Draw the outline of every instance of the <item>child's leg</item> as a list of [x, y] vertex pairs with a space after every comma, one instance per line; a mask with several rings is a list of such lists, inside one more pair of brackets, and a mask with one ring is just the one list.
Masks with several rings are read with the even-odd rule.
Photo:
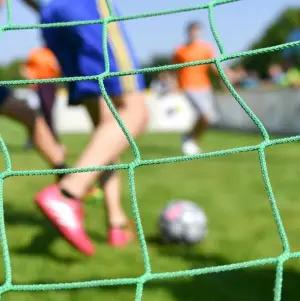
[[55, 100], [56, 96], [56, 84], [48, 83], [44, 84], [40, 84], [38, 85], [38, 89], [37, 91], [39, 96], [40, 102], [41, 110], [46, 121], [53, 135], [56, 139], [58, 142], [58, 136], [56, 132], [53, 124], [53, 120], [52, 113]]
[[[37, 194], [36, 199], [38, 205], [47, 217], [53, 222], [68, 241], [87, 255], [92, 255], [95, 250], [83, 227], [83, 216], [80, 201], [100, 174], [100, 172], [90, 172], [88, 173], [78, 173], [66, 175], [58, 185], [48, 186]], [[47, 45], [57, 56], [65, 76], [87, 76], [101, 74], [107, 71], [103, 50], [99, 41], [103, 41], [103, 29], [102, 24], [86, 26], [77, 26], [46, 29], [43, 32]], [[121, 78], [115, 77], [109, 77], [105, 79], [105, 88], [108, 95], [119, 95], [120, 97], [113, 99], [119, 110], [119, 115], [125, 125], [132, 136], [136, 137], [144, 130], [147, 123], [147, 112], [144, 98], [140, 92], [125, 93], [131, 91], [139, 91], [145, 87], [141, 76], [130, 76]], [[97, 124], [89, 143], [74, 167], [80, 168], [106, 165], [115, 160], [127, 148], [129, 144], [124, 134], [114, 119], [108, 119]], [[107, 7], [103, 8], [105, 1], [99, 1], [102, 7], [97, 7], [96, 1], [77, 0], [75, 6], [73, 1], [66, 0], [62, 1], [53, 1], [43, 9], [41, 20], [46, 23], [91, 20], [107, 17]], [[112, 24], [114, 30], [109, 33], [108, 53], [109, 57], [110, 72], [137, 69], [137, 65], [130, 62], [132, 52], [122, 40], [122, 33]], [[103, 94], [96, 80], [89, 81], [77, 81], [69, 84], [69, 104], [76, 104], [85, 103], [91, 95], [97, 96], [95, 109], [101, 117], [102, 106], [106, 106], [99, 96]], [[117, 43], [110, 44], [114, 35]]]
[[[129, 144], [122, 130], [114, 119], [107, 119], [97, 125], [94, 132], [91, 140], [83, 152], [81, 156], [75, 165], [76, 168], [107, 165], [120, 155], [129, 145]], [[144, 100], [144, 96], [139, 92], [135, 92], [124, 96], [114, 100], [119, 107], [119, 115], [130, 133], [134, 138], [140, 135], [146, 127], [148, 118], [146, 105]], [[100, 173], [98, 172], [91, 172], [87, 173], [76, 173], [68, 175], [62, 179], [60, 186], [71, 195], [77, 198], [82, 198], [89, 188], [90, 186]], [[101, 114], [101, 109], [106, 106], [104, 101], [99, 100], [98, 110], [100, 110], [99, 114]]]
[[121, 188], [120, 173], [117, 171], [107, 171], [101, 176], [100, 180], [101, 186], [104, 192], [104, 198], [107, 217], [108, 227], [122, 227], [128, 223], [128, 219], [122, 207], [121, 202]]
[[136, 237], [133, 225], [127, 217], [125, 212], [122, 207], [121, 202], [121, 186], [120, 171], [108, 171], [101, 175], [101, 182], [104, 193], [105, 205], [107, 217], [108, 229], [107, 236], [108, 242], [111, 246], [118, 247], [123, 247], [127, 245], [131, 241]]
[[12, 96], [8, 96], [8, 98], [1, 104], [0, 109], [0, 114], [4, 115], [23, 124], [28, 130], [29, 136], [33, 138], [35, 145], [39, 151], [45, 158], [53, 167], [60, 166], [64, 161], [64, 155], [59, 146], [56, 142], [47, 125], [43, 117], [39, 116], [36, 116], [35, 112], [27, 106], [24, 102], [17, 100]]
[[58, 133], [57, 133], [53, 123], [53, 107], [55, 103], [56, 97], [56, 93], [57, 89], [56, 84], [51, 83], [47, 83], [45, 84], [39, 84], [37, 90], [40, 102], [40, 105], [41, 111], [48, 126], [52, 134], [58, 143], [59, 143], [62, 150], [65, 155], [68, 153], [67, 149], [60, 141]]
[[[100, 185], [104, 192], [104, 198], [107, 217], [108, 227], [117, 227], [124, 226], [127, 222], [127, 218], [121, 204], [121, 188], [120, 175], [118, 171], [107, 171], [100, 175]], [[92, 120], [93, 124], [95, 128], [102, 122], [114, 121], [114, 117], [103, 99], [102, 102], [101, 109], [101, 113], [97, 109], [98, 105], [97, 102], [90, 101], [85, 103], [86, 108]], [[118, 159], [111, 164], [115, 164], [120, 161]]]

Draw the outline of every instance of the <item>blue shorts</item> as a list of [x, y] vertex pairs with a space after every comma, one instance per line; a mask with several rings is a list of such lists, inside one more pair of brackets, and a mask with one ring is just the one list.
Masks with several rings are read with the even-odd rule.
[[4, 103], [8, 96], [10, 96], [11, 92], [12, 91], [8, 88], [4, 86], [0, 86], [0, 105], [2, 105]]
[[[89, 25], [49, 28], [44, 28], [42, 31], [44, 40], [49, 48], [54, 52], [60, 63], [64, 76], [68, 77], [81, 76], [89, 76], [102, 74], [105, 70], [104, 56], [102, 43], [103, 33], [103, 28], [102, 24], [97, 24], [93, 25]], [[41, 23], [54, 23], [59, 22], [82, 21], [102, 19], [108, 16], [108, 11], [105, 0], [52, 0], [49, 4], [42, 8], [41, 13]], [[138, 67], [134, 53], [122, 26], [121, 22], [109, 23], [108, 30], [108, 51], [110, 67], [110, 72], [126, 71], [137, 69]], [[104, 80], [105, 88], [109, 96], [117, 96], [127, 92], [144, 89], [144, 80], [143, 75], [135, 75], [131, 76], [113, 77]], [[98, 81], [84, 80], [69, 83], [69, 104], [74, 105], [79, 104], [82, 100], [90, 96], [98, 96], [102, 94]]]

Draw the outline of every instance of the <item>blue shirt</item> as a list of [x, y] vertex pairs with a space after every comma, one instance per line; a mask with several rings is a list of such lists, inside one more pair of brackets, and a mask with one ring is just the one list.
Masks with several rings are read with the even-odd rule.
[[246, 78], [241, 81], [241, 85], [245, 88], [249, 88], [249, 89], [253, 88], [257, 88], [259, 85], [259, 83], [257, 79], [255, 78], [247, 77], [249, 78]]

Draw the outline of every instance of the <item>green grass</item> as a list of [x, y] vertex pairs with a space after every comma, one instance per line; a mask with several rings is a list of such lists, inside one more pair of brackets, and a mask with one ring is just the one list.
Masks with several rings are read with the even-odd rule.
[[[282, 250], [280, 241], [262, 180], [257, 153], [253, 152], [224, 157], [170, 164], [140, 167], [136, 173], [136, 184], [139, 207], [149, 250], [153, 272], [166, 272], [227, 264], [280, 255]], [[52, 176], [12, 177], [5, 180], [4, 191], [5, 221], [12, 263], [13, 283], [20, 284], [45, 283], [127, 277], [136, 277], [144, 272], [142, 256], [138, 243], [133, 244], [124, 249], [113, 249], [105, 244], [105, 226], [103, 208], [98, 205], [86, 205], [86, 222], [87, 228], [97, 247], [97, 254], [92, 258], [86, 258], [73, 249], [63, 240], [35, 207], [33, 197], [36, 191], [54, 180]], [[262, 301], [273, 300], [273, 290], [275, 274], [275, 267], [272, 265], [259, 268], [252, 268], [230, 272], [150, 282], [145, 285], [143, 301], [179, 301], [183, 300], [228, 301]], [[273, 147], [267, 150], [267, 159], [271, 181], [293, 252], [300, 249], [299, 230], [299, 171], [298, 164], [300, 149], [295, 143]], [[157, 238], [157, 221], [161, 208], [170, 200], [179, 198], [192, 200], [199, 204], [207, 214], [209, 222], [209, 234], [204, 242], [194, 247], [174, 246], [161, 246]], [[3, 300], [8, 301], [50, 300], [61, 301], [93, 300], [120, 301], [134, 300], [136, 286], [119, 286], [55, 292], [11, 292], [4, 295]], [[47, 166], [34, 151], [24, 152], [21, 145], [25, 139], [24, 131], [13, 123], [1, 120], [0, 128], [11, 155], [13, 169], [18, 170], [47, 168]], [[179, 136], [172, 134], [148, 134], [137, 141], [144, 159], [159, 158], [180, 155]], [[211, 131], [205, 137], [203, 144], [204, 149], [209, 151], [260, 143], [260, 136]], [[284, 273], [283, 300], [299, 300], [300, 261], [292, 260], [285, 264]], [[85, 135], [63, 136], [63, 141], [72, 151], [69, 161], [73, 162], [88, 139]], [[131, 213], [127, 172], [123, 171], [123, 200], [128, 213]], [[122, 162], [128, 162], [134, 157], [129, 150], [123, 157]], [[0, 262], [0, 278], [4, 281], [3, 263]], [[4, 170], [3, 158], [0, 169]]]

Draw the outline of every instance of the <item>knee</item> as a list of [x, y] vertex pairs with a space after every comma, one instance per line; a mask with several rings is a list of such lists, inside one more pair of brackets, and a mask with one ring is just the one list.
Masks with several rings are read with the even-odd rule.
[[147, 104], [146, 105], [146, 100], [145, 96], [141, 93], [137, 93], [135, 96], [135, 105], [132, 107], [134, 111], [133, 113], [136, 119], [138, 124], [139, 132], [141, 132], [145, 131], [148, 125], [150, 118], [150, 116]]

